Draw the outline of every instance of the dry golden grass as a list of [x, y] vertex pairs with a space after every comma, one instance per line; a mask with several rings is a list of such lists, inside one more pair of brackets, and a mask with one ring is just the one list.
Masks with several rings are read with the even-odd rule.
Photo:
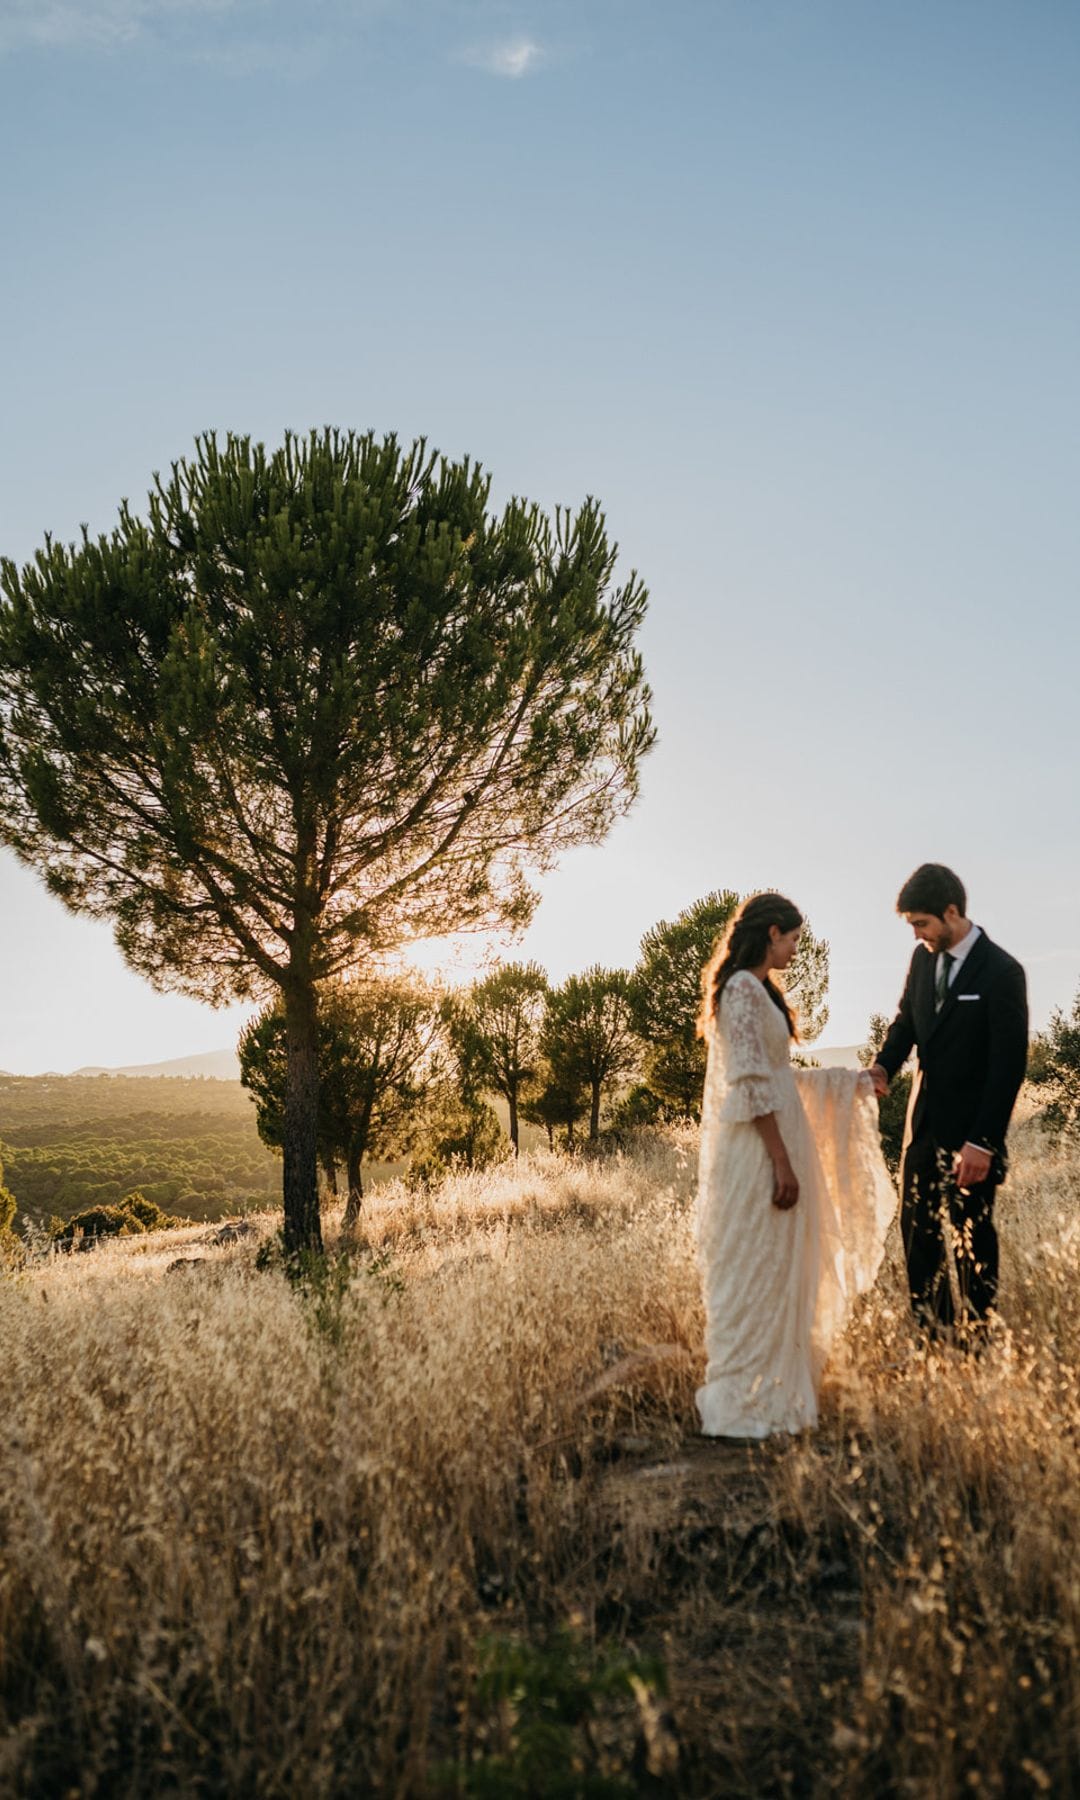
[[[111, 1244], [7, 1276], [0, 1285], [0, 1356], [6, 1392], [0, 1531], [0, 1791], [16, 1794], [421, 1795], [431, 1792], [919, 1795], [1080, 1793], [1080, 1507], [1076, 1454], [1080, 1412], [1080, 1161], [1054, 1157], [1030, 1129], [1002, 1203], [1007, 1330], [981, 1362], [919, 1348], [888, 1270], [830, 1376], [819, 1433], [755, 1450], [703, 1444], [693, 1438], [702, 1320], [689, 1228], [694, 1142], [677, 1134], [605, 1163], [536, 1158], [417, 1197], [393, 1186], [372, 1196], [348, 1284], [329, 1277], [306, 1295], [255, 1264], [252, 1243], [214, 1249], [198, 1229]], [[577, 1658], [574, 1680], [593, 1716], [537, 1752], [527, 1728], [558, 1658]], [[513, 1657], [518, 1639], [540, 1647], [512, 1702], [476, 1680], [479, 1661]], [[608, 1697], [601, 1674], [619, 1647], [667, 1666], [668, 1699], [642, 1674]]]

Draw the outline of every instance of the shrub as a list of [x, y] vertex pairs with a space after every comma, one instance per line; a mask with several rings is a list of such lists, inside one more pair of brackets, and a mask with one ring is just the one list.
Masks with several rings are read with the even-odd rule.
[[480, 1716], [482, 1753], [463, 1765], [444, 1765], [436, 1774], [441, 1789], [479, 1800], [531, 1800], [534, 1795], [560, 1800], [628, 1800], [641, 1791], [631, 1755], [621, 1746], [603, 1756], [594, 1728], [602, 1720], [608, 1736], [628, 1738], [631, 1749], [639, 1718], [649, 1745], [642, 1770], [653, 1776], [672, 1772], [674, 1745], [656, 1725], [655, 1696], [666, 1693], [666, 1674], [660, 1662], [633, 1657], [617, 1646], [584, 1644], [564, 1628], [537, 1644], [513, 1637], [489, 1636], [481, 1641], [474, 1703]]
[[54, 1226], [52, 1235], [55, 1243], [71, 1245], [78, 1237], [84, 1240], [116, 1235], [127, 1235], [174, 1228], [188, 1222], [165, 1213], [152, 1201], [137, 1190], [129, 1194], [117, 1205], [99, 1205], [86, 1209], [59, 1226]]
[[11, 1234], [16, 1210], [16, 1201], [14, 1195], [3, 1185], [3, 1166], [0, 1162], [0, 1238]]
[[22, 1243], [14, 1229], [14, 1219], [16, 1211], [16, 1199], [2, 1183], [2, 1165], [0, 1165], [0, 1263], [9, 1263], [18, 1256]]
[[1080, 1127], [1080, 993], [1078, 993], [1068, 1016], [1057, 1008], [1052, 1014], [1046, 1031], [1034, 1037], [1029, 1053], [1028, 1078], [1045, 1102], [1041, 1116], [1044, 1126], [1055, 1135], [1065, 1131], [1077, 1132]]
[[667, 1118], [667, 1109], [663, 1100], [655, 1089], [642, 1082], [631, 1087], [624, 1096], [612, 1110], [610, 1121], [612, 1127], [616, 1132], [656, 1125]]
[[885, 1095], [879, 1102], [879, 1129], [882, 1152], [891, 1174], [896, 1175], [900, 1167], [906, 1118], [913, 1077], [909, 1071], [902, 1071], [894, 1077]]
[[144, 1227], [118, 1206], [103, 1205], [88, 1208], [75, 1215], [54, 1233], [54, 1240], [59, 1244], [71, 1244], [79, 1238], [92, 1239], [114, 1235], [129, 1235], [142, 1231]]
[[[908, 1104], [912, 1085], [912, 1074], [907, 1070], [896, 1073], [879, 1105], [879, 1127], [882, 1151], [891, 1173], [896, 1174], [900, 1165]], [[859, 1061], [865, 1068], [870, 1066], [886, 1036], [888, 1023], [884, 1015], [876, 1013], [871, 1016], [867, 1043], [859, 1053]]]
[[384, 1302], [405, 1292], [404, 1280], [395, 1266], [390, 1251], [384, 1248], [365, 1262], [350, 1250], [314, 1252], [306, 1248], [287, 1252], [282, 1228], [262, 1241], [255, 1257], [255, 1268], [262, 1274], [279, 1273], [285, 1276], [304, 1307], [311, 1330], [337, 1350], [346, 1344], [350, 1312], [358, 1296], [357, 1279], [371, 1279]]
[[177, 1222], [165, 1213], [156, 1202], [145, 1197], [141, 1191], [136, 1190], [126, 1196], [119, 1204], [119, 1210], [126, 1213], [146, 1231], [168, 1228]]

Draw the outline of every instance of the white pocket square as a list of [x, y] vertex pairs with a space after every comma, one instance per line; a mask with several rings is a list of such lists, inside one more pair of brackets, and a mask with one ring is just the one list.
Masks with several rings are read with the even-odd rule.
[[982, 995], [970, 993], [958, 994], [956, 997], [958, 1001], [978, 1001]]

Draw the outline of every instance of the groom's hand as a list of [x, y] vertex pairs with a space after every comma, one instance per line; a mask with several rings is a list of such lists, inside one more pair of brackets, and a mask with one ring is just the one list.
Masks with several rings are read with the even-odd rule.
[[879, 1099], [883, 1098], [887, 1092], [890, 1078], [887, 1072], [880, 1063], [875, 1062], [870, 1067], [868, 1072], [873, 1083], [875, 1096]]
[[990, 1172], [992, 1161], [991, 1153], [971, 1143], [965, 1143], [957, 1157], [954, 1177], [957, 1187], [963, 1189], [974, 1187], [985, 1181]]

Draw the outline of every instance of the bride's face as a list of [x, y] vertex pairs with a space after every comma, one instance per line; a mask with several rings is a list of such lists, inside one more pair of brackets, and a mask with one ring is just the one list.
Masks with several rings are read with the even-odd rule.
[[771, 967], [778, 970], [785, 970], [790, 964], [798, 947], [802, 928], [798, 927], [786, 933], [781, 933], [778, 927], [774, 926], [770, 928], [770, 959]]

